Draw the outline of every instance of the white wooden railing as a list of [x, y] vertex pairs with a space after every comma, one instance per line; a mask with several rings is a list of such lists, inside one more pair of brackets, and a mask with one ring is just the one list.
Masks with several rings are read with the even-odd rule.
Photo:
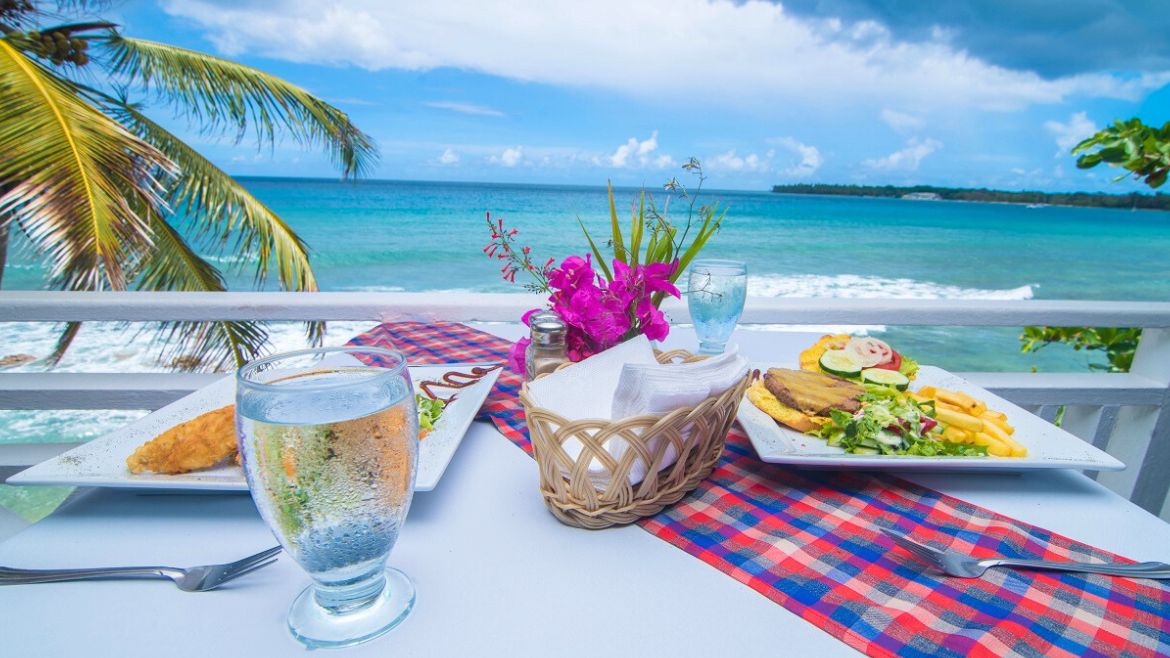
[[[992, 326], [1021, 327], [1026, 325], [1144, 327], [1144, 333], [1131, 373], [962, 373], [964, 377], [1051, 420], [1059, 405], [1066, 405], [1063, 427], [1130, 464], [1127, 472], [1090, 474], [1149, 511], [1170, 518], [1170, 303], [1145, 302], [783, 299], [749, 298], [742, 321], [746, 324]], [[344, 293], [71, 293], [37, 292], [0, 292], [0, 322], [49, 321], [271, 320], [275, 321], [338, 320], [445, 320], [469, 322], [513, 322], [522, 311], [540, 304], [538, 296], [510, 294]], [[155, 409], [206, 384], [217, 375], [129, 373], [0, 373], [0, 409]], [[54, 455], [69, 445], [0, 444], [0, 467], [23, 466]], [[672, 299], [664, 309], [676, 317], [686, 317], [685, 309]]]

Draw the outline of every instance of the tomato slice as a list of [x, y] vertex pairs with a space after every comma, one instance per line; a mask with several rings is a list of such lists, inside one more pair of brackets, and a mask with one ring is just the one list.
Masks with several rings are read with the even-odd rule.
[[902, 363], [902, 358], [899, 353], [891, 349], [891, 356], [889, 360], [884, 363], [872, 366], [876, 368], [899, 371]]

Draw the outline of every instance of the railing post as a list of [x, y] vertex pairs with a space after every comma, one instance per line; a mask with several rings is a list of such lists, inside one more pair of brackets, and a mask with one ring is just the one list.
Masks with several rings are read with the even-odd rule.
[[1160, 328], [1145, 328], [1143, 332], [1130, 372], [1157, 382], [1167, 389], [1164, 393], [1143, 462], [1134, 486], [1131, 501], [1157, 516], [1161, 513], [1170, 492], [1170, 329]]

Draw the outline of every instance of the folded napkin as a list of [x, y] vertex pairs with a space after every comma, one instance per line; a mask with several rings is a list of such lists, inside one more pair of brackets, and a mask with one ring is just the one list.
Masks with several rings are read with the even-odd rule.
[[657, 363], [650, 341], [642, 334], [625, 342], [529, 383], [528, 392], [533, 402], [538, 406], [570, 420], [595, 419], [610, 419], [613, 398], [623, 366], [627, 364], [653, 364]]
[[[739, 356], [735, 345], [723, 355], [688, 364], [659, 364], [648, 340], [642, 335], [531, 383], [527, 387], [534, 404], [570, 420], [616, 420], [635, 415], [664, 415], [674, 410], [695, 405], [712, 395], [718, 395], [736, 384], [748, 371], [747, 361]], [[609, 485], [610, 473], [595, 456], [588, 467], [589, 476], [595, 487], [602, 489]], [[603, 446], [616, 460], [628, 450], [628, 442], [622, 437], [611, 437]], [[628, 477], [629, 484], [634, 485], [645, 479], [649, 466], [640, 458], [632, 464]], [[561, 445], [568, 455], [576, 461], [584, 447], [576, 438], [570, 438]], [[662, 468], [674, 463], [678, 454], [672, 445], [667, 447]], [[649, 446], [652, 452], [658, 448], [652, 440]]]
[[736, 384], [748, 371], [748, 362], [738, 355], [738, 346], [733, 345], [723, 354], [688, 364], [653, 364], [627, 363], [623, 367], [613, 399], [611, 418], [618, 419], [638, 415], [663, 415], [679, 408], [694, 406], [711, 396], [720, 394]]

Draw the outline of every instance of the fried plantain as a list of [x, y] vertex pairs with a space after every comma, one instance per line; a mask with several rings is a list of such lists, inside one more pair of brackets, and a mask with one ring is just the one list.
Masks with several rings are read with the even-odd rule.
[[132, 473], [148, 471], [164, 474], [178, 474], [210, 467], [235, 457], [237, 453], [237, 441], [235, 425], [235, 405], [230, 405], [201, 415], [167, 430], [155, 438], [139, 447], [125, 462]]

